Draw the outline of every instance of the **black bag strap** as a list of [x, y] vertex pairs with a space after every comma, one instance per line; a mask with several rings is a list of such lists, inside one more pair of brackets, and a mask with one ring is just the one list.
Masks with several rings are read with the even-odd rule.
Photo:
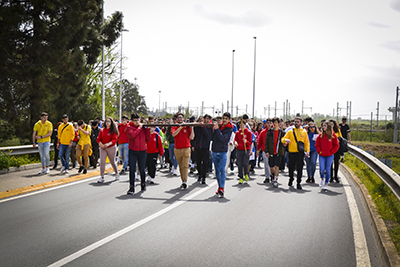
[[296, 143], [298, 142], [297, 139], [295, 132], [295, 131], [294, 127], [293, 130], [292, 128], [293, 132]]
[[158, 135], [160, 134], [156, 133], [156, 146], [157, 150], [159, 145], [158, 144]]
[[67, 123], [64, 127], [61, 132], [62, 134], [63, 130], [70, 124]]

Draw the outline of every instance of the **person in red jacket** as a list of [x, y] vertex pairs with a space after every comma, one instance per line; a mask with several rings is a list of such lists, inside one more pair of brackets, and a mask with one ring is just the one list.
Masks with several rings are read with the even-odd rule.
[[119, 150], [119, 156], [121, 159], [123, 166], [121, 171], [120, 172], [121, 176], [123, 173], [124, 175], [127, 168], [129, 156], [129, 140], [127, 135], [125, 131], [128, 126], [129, 118], [125, 115], [123, 115], [121, 119], [122, 119], [122, 122], [118, 124], [119, 136], [118, 142]]
[[260, 152], [263, 159], [265, 172], [265, 178], [264, 183], [269, 183], [271, 175], [271, 172], [269, 164], [268, 157], [266, 157], [266, 154], [264, 150], [265, 146], [265, 142], [268, 130], [272, 127], [272, 123], [271, 119], [268, 118], [265, 123], [265, 129], [263, 129], [260, 133], [258, 137], [257, 146], [257, 157], [259, 157]]
[[252, 153], [251, 149], [252, 139], [252, 135], [249, 129], [245, 127], [244, 122], [238, 125], [239, 130], [235, 134], [234, 144], [236, 148], [236, 155], [238, 168], [239, 180], [239, 184], [243, 184], [243, 174], [246, 182], [249, 180], [248, 171], [249, 173], [249, 158]]
[[322, 133], [318, 136], [316, 140], [315, 147], [319, 155], [319, 165], [321, 181], [320, 186], [325, 191], [327, 191], [327, 185], [330, 179], [331, 175], [331, 166], [334, 158], [334, 154], [336, 153], [339, 148], [339, 143], [338, 139], [336, 135], [333, 131], [332, 126], [329, 122], [323, 122], [322, 127]]
[[147, 181], [154, 185], [154, 180], [156, 172], [156, 169], [157, 159], [161, 159], [164, 153], [164, 151], [162, 139], [159, 134], [159, 133], [155, 131], [155, 127], [150, 127], [150, 138], [148, 142], [147, 143], [147, 154], [146, 165], [149, 177]]
[[138, 163], [139, 170], [141, 179], [141, 190], [144, 191], [146, 190], [145, 177], [145, 171], [147, 152], [147, 143], [150, 138], [150, 128], [143, 128], [142, 124], [139, 121], [139, 115], [135, 113], [131, 115], [131, 121], [125, 131], [126, 131], [129, 141], [129, 161], [130, 171], [129, 173], [130, 187], [127, 194], [134, 194], [135, 179], [136, 169], [136, 163]]
[[118, 138], [118, 130], [116, 125], [111, 117], [107, 117], [104, 124], [104, 128], [100, 130], [97, 140], [98, 145], [99, 143], [100, 151], [100, 178], [97, 183], [104, 183], [104, 177], [106, 161], [108, 155], [109, 160], [116, 175], [115, 180], [119, 180], [119, 175], [115, 160], [116, 152], [116, 145]]

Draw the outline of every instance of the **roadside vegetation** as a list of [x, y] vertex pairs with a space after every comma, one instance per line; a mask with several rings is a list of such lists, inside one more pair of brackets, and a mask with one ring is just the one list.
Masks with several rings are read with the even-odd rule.
[[[399, 254], [400, 254], [400, 202], [385, 183], [367, 166], [355, 157], [347, 153], [345, 157], [344, 163], [353, 170], [356, 175], [367, 188], [376, 206], [378, 211], [385, 223], [392, 239]], [[363, 150], [375, 152], [375, 158], [381, 158], [392, 159], [392, 168], [396, 173], [400, 173], [400, 145], [396, 144], [363, 142], [353, 142], [354, 145], [362, 145]]]

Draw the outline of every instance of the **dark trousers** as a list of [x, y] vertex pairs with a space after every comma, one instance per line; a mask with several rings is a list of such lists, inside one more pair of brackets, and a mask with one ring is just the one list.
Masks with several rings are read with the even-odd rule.
[[152, 178], [154, 178], [156, 173], [156, 167], [158, 156], [160, 154], [156, 153], [147, 153], [146, 164], [147, 169], [148, 173], [148, 175]]
[[304, 153], [296, 152], [298, 153], [289, 153], [289, 177], [292, 182], [294, 179], [294, 171], [296, 168], [297, 176], [297, 182], [298, 184], [301, 183], [304, 161]]
[[209, 149], [201, 148], [199, 149], [195, 149], [196, 161], [197, 168], [199, 176], [199, 178], [206, 178], [207, 171], [209, 167], [210, 160], [210, 156]]
[[165, 161], [163, 162], [171, 164], [171, 162], [169, 156], [169, 148], [164, 148], [164, 151]]
[[96, 146], [92, 146], [92, 155], [90, 157], [90, 165], [96, 168], [97, 166], [98, 161], [99, 157], [99, 146], [97, 145], [98, 146], [94, 145]]
[[129, 160], [130, 172], [129, 170], [130, 186], [134, 187], [135, 183], [136, 167], [136, 163], [138, 163], [139, 173], [140, 171], [141, 185], [145, 185], [145, 170], [147, 154], [146, 150], [140, 151], [136, 151], [129, 149]]
[[238, 170], [238, 174], [241, 179], [243, 179], [244, 175], [246, 175], [248, 174], [249, 166], [249, 160], [250, 152], [248, 149], [247, 151], [243, 150], [236, 149], [236, 154]]
[[57, 142], [54, 142], [53, 145], [55, 154], [54, 155], [54, 168], [56, 168], [58, 164], [59, 152], [59, 150], [57, 148]]
[[331, 180], [333, 179], [337, 180], [338, 178], [339, 163], [340, 157], [341, 156], [340, 153], [335, 153], [334, 156], [333, 164], [331, 166]]

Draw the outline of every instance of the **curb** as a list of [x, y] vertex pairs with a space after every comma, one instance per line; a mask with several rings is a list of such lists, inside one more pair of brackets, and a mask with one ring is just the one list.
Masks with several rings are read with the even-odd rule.
[[357, 185], [358, 189], [362, 194], [362, 198], [363, 203], [368, 215], [374, 237], [376, 242], [383, 266], [393, 267], [396, 266], [400, 266], [400, 257], [390, 236], [384, 221], [378, 212], [376, 206], [371, 197], [368, 190], [365, 186], [349, 167], [344, 164], [340, 164], [341, 167], [352, 181]]
[[[0, 192], [0, 199], [6, 198], [39, 190], [47, 188], [53, 187], [64, 184], [70, 183], [100, 175], [100, 171], [95, 171], [85, 174], [81, 174], [68, 177], [39, 184], [24, 187]], [[113, 168], [109, 168], [105, 170], [105, 173], [108, 173], [113, 172]], [[123, 166], [119, 166], [122, 168], [117, 168], [119, 169], [123, 168], [121, 167]], [[39, 166], [41, 166], [40, 164], [39, 162]], [[24, 166], [28, 166], [30, 165], [26, 165]], [[32, 165], [34, 164], [29, 164]]]
[[[10, 167], [7, 169], [0, 170], [0, 174], [5, 174], [11, 172], [15, 172], [20, 171], [33, 169], [37, 168], [41, 168], [41, 163], [34, 163], [32, 164], [22, 165], [19, 167]], [[49, 162], [49, 167], [54, 165], [54, 162], [52, 161]]]

